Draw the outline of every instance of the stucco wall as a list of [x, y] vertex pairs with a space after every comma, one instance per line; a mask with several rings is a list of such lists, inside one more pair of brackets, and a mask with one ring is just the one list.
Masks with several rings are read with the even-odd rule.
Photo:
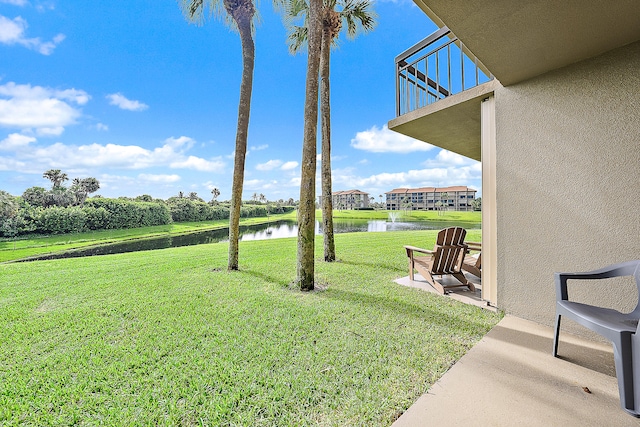
[[[554, 271], [588, 271], [612, 263], [640, 258], [640, 41], [633, 44], [518, 84], [496, 90], [496, 144], [498, 275], [498, 305], [507, 312], [548, 325], [553, 324], [555, 309]], [[635, 307], [637, 296], [632, 280], [622, 280], [611, 286], [594, 284], [570, 287], [572, 298], [628, 311]], [[568, 329], [579, 333], [585, 330], [570, 322], [564, 322]]]

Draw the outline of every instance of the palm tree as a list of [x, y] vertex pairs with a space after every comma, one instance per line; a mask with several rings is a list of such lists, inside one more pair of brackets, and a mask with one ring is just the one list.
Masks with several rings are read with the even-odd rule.
[[[318, 95], [322, 29], [322, 22], [323, 0], [298, 0], [289, 0], [284, 6], [285, 15], [284, 19], [286, 27], [300, 30], [290, 32], [289, 39], [295, 38], [295, 34], [304, 35], [301, 40], [307, 40], [308, 56], [305, 95], [303, 139], [301, 171], [300, 196], [298, 207], [298, 235], [296, 283], [302, 291], [314, 290], [314, 250], [315, 228], [315, 197], [316, 153], [318, 110]], [[304, 26], [293, 26], [293, 21], [301, 17], [304, 19]]]
[[[339, 34], [343, 27], [343, 20], [346, 25], [348, 39], [354, 39], [358, 33], [371, 31], [375, 26], [375, 13], [372, 9], [372, 2], [365, 0], [323, 0], [322, 19], [321, 54], [319, 67], [320, 79], [321, 131], [322, 135], [321, 164], [322, 208], [324, 247], [324, 259], [328, 262], [336, 261], [332, 212], [333, 212], [332, 195], [331, 154], [330, 93], [330, 58], [331, 46], [336, 47]], [[296, 53], [303, 48], [308, 37], [306, 21], [304, 26], [291, 26], [288, 39], [290, 52]], [[305, 1], [291, 0], [291, 6], [288, 10], [290, 21], [301, 15], [308, 15], [309, 6]]]
[[90, 193], [97, 191], [100, 187], [99, 181], [95, 178], [90, 177], [84, 179], [74, 178], [72, 182], [73, 182], [71, 189], [75, 195], [77, 204], [83, 205], [86, 199]]
[[220, 195], [220, 190], [217, 188], [213, 188], [211, 191], [213, 197], [213, 201], [215, 201]]
[[205, 0], [181, 0], [181, 7], [187, 18], [193, 22], [200, 23], [204, 20], [205, 10], [208, 5], [211, 12], [219, 16], [224, 16], [226, 22], [238, 31], [241, 40], [243, 65], [238, 112], [232, 193], [230, 214], [228, 270], [238, 270], [240, 208], [242, 203], [242, 197], [247, 141], [255, 55], [255, 47], [253, 38], [256, 15], [256, 8], [253, 0], [222, 0], [222, 6], [220, 0], [208, 0], [205, 6]]
[[260, 202], [265, 203], [267, 202], [267, 198], [266, 197], [262, 192], [258, 197], [260, 201]]
[[52, 183], [52, 189], [56, 189], [61, 187], [63, 182], [69, 179], [66, 173], [62, 173], [60, 169], [52, 169], [43, 173], [43, 177], [51, 181]]
[[[443, 200], [441, 204], [442, 210], [448, 210], [448, 197], [449, 197], [447, 192], [443, 192], [445, 193], [441, 193], [441, 200]], [[442, 214], [444, 215], [444, 211]]]

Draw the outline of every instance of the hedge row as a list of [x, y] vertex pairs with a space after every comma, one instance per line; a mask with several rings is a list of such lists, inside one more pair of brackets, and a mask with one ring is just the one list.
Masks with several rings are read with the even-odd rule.
[[[32, 233], [47, 234], [62, 234], [93, 230], [134, 228], [168, 224], [172, 222], [193, 222], [229, 219], [229, 207], [221, 204], [213, 205], [184, 198], [173, 198], [166, 202], [162, 201], [146, 202], [124, 199], [93, 198], [86, 201], [83, 207], [34, 207], [18, 198], [14, 201], [6, 201], [14, 203], [0, 219], [0, 237], [10, 237]], [[282, 213], [292, 211], [295, 207], [268, 205], [247, 205], [241, 207], [241, 218], [262, 217], [272, 213]]]
[[90, 207], [97, 209], [103, 209], [107, 214], [100, 226], [92, 229], [112, 229], [133, 228], [169, 224], [172, 220], [171, 213], [168, 207], [164, 204], [152, 202], [141, 202], [122, 199], [93, 198], [85, 201], [85, 207]]

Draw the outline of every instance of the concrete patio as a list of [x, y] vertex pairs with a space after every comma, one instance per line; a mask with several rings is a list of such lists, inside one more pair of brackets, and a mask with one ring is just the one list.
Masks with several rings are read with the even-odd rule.
[[[611, 346], [584, 339], [562, 332], [559, 348], [560, 359], [551, 356], [553, 329], [517, 317], [506, 316], [395, 422], [392, 427], [444, 426], [640, 426], [640, 421], [621, 410]], [[483, 306], [478, 295], [461, 289], [446, 296]], [[396, 282], [415, 287], [430, 286], [425, 282], [405, 278]]]

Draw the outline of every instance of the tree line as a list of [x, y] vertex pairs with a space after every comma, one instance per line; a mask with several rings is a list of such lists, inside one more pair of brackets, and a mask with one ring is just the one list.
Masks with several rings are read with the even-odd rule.
[[[135, 197], [104, 198], [98, 195], [88, 199], [88, 195], [95, 192], [100, 188], [99, 181], [95, 178], [74, 179], [68, 188], [63, 185], [68, 180], [68, 176], [59, 170], [49, 170], [42, 175], [53, 183], [51, 188], [33, 187], [26, 189], [21, 196], [13, 196], [7, 192], [0, 190], [0, 237], [10, 238], [18, 236], [33, 234], [48, 235], [100, 230], [132, 228], [169, 224], [173, 222], [193, 222], [230, 219], [230, 203], [216, 201], [220, 193], [218, 189], [212, 189], [213, 200], [206, 202], [193, 191], [187, 195], [182, 192], [165, 200], [146, 195]], [[293, 199], [268, 202], [264, 196], [261, 201], [247, 201], [245, 206], [241, 206], [240, 218], [264, 217], [270, 214], [283, 213], [295, 210]]]

